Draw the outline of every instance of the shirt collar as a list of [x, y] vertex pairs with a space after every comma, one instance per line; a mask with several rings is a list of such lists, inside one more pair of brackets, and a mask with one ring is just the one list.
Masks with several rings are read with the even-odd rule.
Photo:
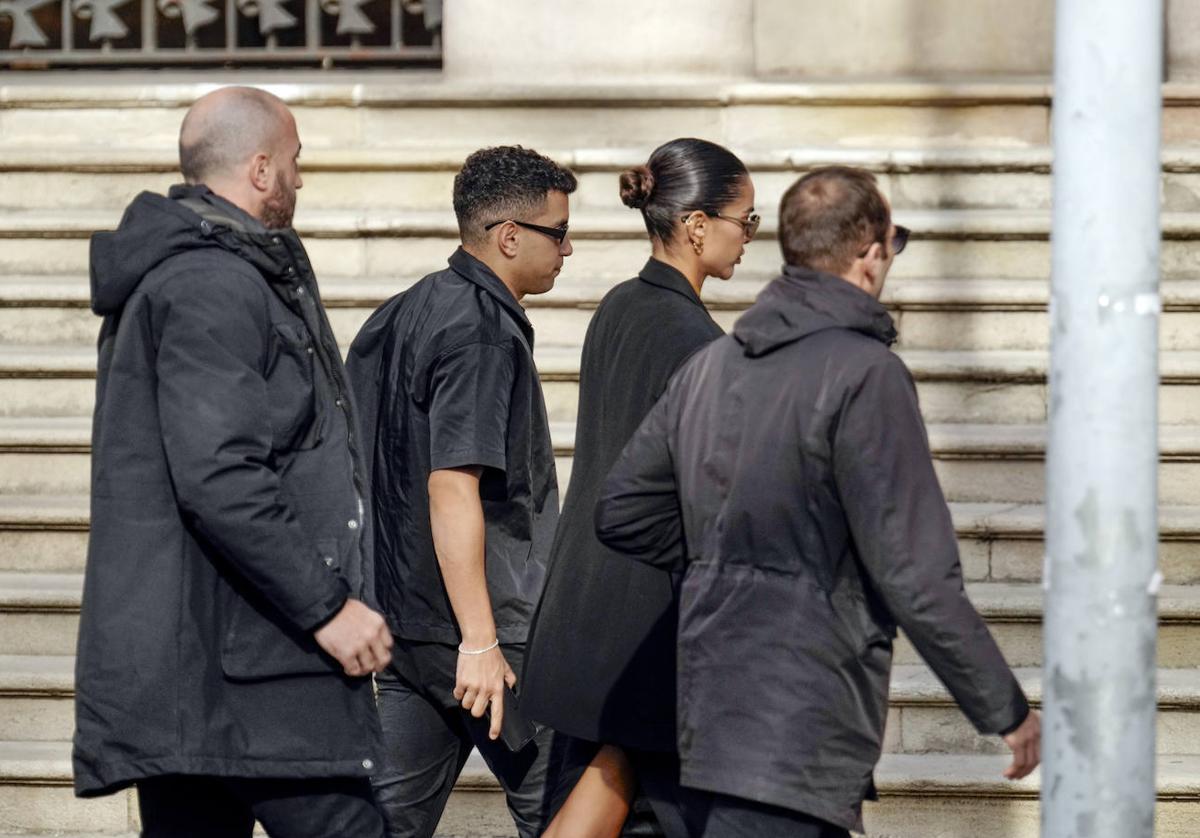
[[509, 289], [490, 267], [480, 260], [459, 247], [449, 259], [449, 264], [452, 270], [464, 279], [480, 287], [492, 296], [513, 318], [524, 333], [527, 340], [532, 348], [534, 336], [533, 327], [524, 309]]
[[655, 258], [651, 257], [639, 273], [640, 279], [658, 287], [678, 293], [700, 307], [705, 308], [701, 299], [693, 287], [683, 274], [675, 268]]

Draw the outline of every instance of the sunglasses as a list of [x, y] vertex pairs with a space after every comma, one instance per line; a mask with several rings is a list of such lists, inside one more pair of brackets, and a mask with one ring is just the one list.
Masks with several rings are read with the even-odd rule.
[[[912, 231], [908, 228], [900, 225], [895, 225], [893, 234], [891, 239], [892, 257], [897, 256], [904, 251]], [[864, 249], [858, 254], [858, 258], [862, 258], [866, 256], [870, 249], [870, 244]]]
[[495, 227], [508, 221], [518, 226], [538, 232], [554, 239], [561, 244], [568, 235], [568, 225], [565, 224], [560, 227], [549, 227], [511, 219], [502, 219], [485, 225], [483, 229], [488, 232]]
[[[706, 212], [710, 217], [722, 219], [736, 224], [742, 227], [744, 236], [748, 240], [753, 239], [761, 223], [761, 216], [758, 214], [751, 214], [748, 218], [744, 219], [713, 212]], [[681, 220], [686, 224], [688, 216], [683, 216]]]

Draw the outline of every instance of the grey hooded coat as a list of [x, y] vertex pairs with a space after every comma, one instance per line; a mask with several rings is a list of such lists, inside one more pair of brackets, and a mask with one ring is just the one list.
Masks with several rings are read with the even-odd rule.
[[615, 550], [655, 565], [674, 563], [685, 545], [678, 642], [678, 734], [683, 785], [782, 806], [849, 828], [861, 826], [861, 802], [874, 794], [872, 774], [882, 748], [894, 635], [899, 625], [981, 733], [1007, 732], [1024, 721], [1029, 705], [984, 623], [964, 593], [954, 528], [934, 471], [912, 377], [888, 345], [896, 338], [890, 316], [876, 300], [838, 277], [787, 267], [737, 323], [732, 335], [708, 345], [684, 365], [616, 462], [596, 509], [597, 535]]

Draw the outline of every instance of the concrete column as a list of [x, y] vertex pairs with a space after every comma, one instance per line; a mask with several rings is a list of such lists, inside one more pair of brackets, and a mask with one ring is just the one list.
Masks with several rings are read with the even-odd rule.
[[1157, 472], [1159, 204], [1162, 48], [1162, 0], [1057, 0], [1055, 64], [1051, 362], [1045, 583], [1045, 704], [1042, 782], [1042, 835], [1048, 838], [1152, 838], [1155, 801], [1155, 678], [1157, 566]]
[[748, 77], [753, 71], [753, 0], [584, 0], [578, 3], [561, 0], [521, 0], [515, 3], [492, 0], [450, 0], [446, 6], [443, 32], [445, 77], [454, 81], [514, 83], [665, 82]]

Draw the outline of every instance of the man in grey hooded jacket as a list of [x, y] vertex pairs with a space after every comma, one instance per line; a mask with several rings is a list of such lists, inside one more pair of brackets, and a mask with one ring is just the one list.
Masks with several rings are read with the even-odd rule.
[[697, 790], [696, 831], [709, 838], [792, 836], [830, 838], [861, 827], [861, 803], [874, 795], [872, 772], [881, 754], [894, 635], [899, 625], [981, 733], [1002, 734], [1015, 755], [1006, 777], [1026, 776], [1038, 763], [1039, 721], [964, 589], [952, 521], [936, 477], [911, 375], [889, 347], [896, 337], [891, 317], [878, 301], [888, 270], [908, 239], [868, 172], [835, 166], [805, 175], [782, 198], [780, 234], [786, 265], [728, 335], [700, 351], [679, 372], [615, 464], [596, 508], [597, 534], [610, 547], [655, 565], [673, 561], [685, 543], [678, 641], [678, 734], [684, 786]]

